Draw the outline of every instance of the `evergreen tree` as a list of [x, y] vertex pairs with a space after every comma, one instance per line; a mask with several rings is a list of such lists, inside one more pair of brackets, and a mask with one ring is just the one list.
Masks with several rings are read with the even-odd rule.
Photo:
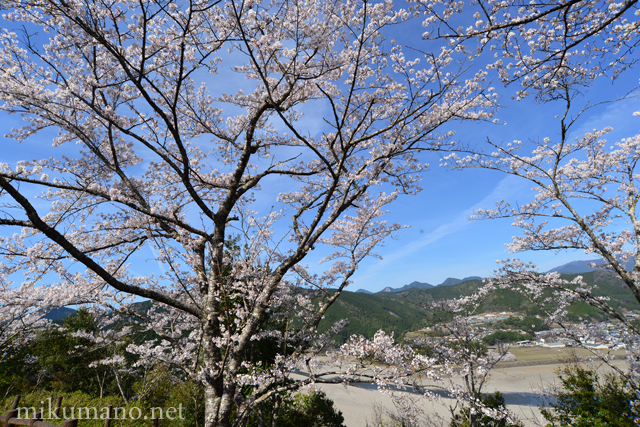
[[605, 375], [603, 382], [599, 381], [599, 376], [595, 371], [583, 368], [575, 363], [561, 370], [559, 377], [564, 388], [557, 395], [556, 402], [551, 404], [551, 408], [544, 408], [540, 411], [549, 423], [546, 427], [603, 427], [607, 426], [626, 427], [634, 427], [638, 425], [634, 420], [633, 406], [632, 402], [637, 399], [625, 379], [610, 373]]

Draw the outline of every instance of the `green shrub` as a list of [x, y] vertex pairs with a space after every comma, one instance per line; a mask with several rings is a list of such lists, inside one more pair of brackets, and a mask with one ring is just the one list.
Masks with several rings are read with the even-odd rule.
[[[522, 423], [510, 423], [505, 419], [496, 419], [484, 414], [475, 415], [474, 427], [523, 427]], [[481, 396], [480, 398], [484, 406], [491, 409], [495, 409], [501, 411], [505, 411], [506, 409], [504, 397], [498, 390], [493, 394], [486, 394]], [[450, 422], [450, 427], [470, 427], [472, 414], [470, 408], [464, 408], [454, 416]]]
[[[125, 404], [121, 398], [113, 396], [103, 397], [102, 399], [93, 397], [81, 391], [70, 393], [59, 393], [43, 390], [25, 394], [19, 402], [20, 417], [27, 418], [32, 417], [34, 407], [36, 411], [42, 410], [45, 421], [62, 426], [63, 419], [76, 418], [82, 419], [80, 425], [84, 427], [104, 427], [105, 408], [111, 405], [118, 408], [124, 408], [118, 412], [129, 414], [130, 410], [135, 407], [140, 408], [136, 403]], [[124, 426], [131, 427], [146, 427], [142, 420], [136, 421], [128, 419], [117, 420], [113, 419], [111, 426], [116, 427]], [[59, 395], [63, 397], [62, 405], [60, 413], [60, 419], [55, 419], [53, 415], [56, 399]], [[2, 414], [10, 409], [13, 398], [6, 398], [3, 403]], [[133, 409], [133, 414], [137, 416], [137, 410]], [[86, 419], [95, 417], [99, 419]]]
[[[118, 396], [106, 396], [102, 398], [94, 397], [84, 392], [62, 393], [43, 390], [26, 394], [20, 399], [19, 408], [23, 408], [20, 415], [23, 418], [31, 417], [34, 411], [43, 410], [43, 417], [50, 423], [61, 425], [64, 419], [79, 418], [81, 427], [103, 427], [106, 414], [106, 409], [109, 405], [119, 409], [112, 413], [112, 427], [149, 427], [152, 415], [161, 419], [160, 426], [190, 427], [201, 426], [204, 415], [202, 387], [192, 382], [187, 382], [174, 385], [171, 395], [165, 400], [152, 402], [143, 400], [139, 400], [126, 403]], [[53, 419], [53, 413], [57, 396], [62, 396], [63, 400], [59, 419]], [[2, 415], [8, 411], [13, 401], [13, 396], [8, 396], [2, 402], [0, 409]], [[168, 414], [174, 420], [169, 420], [165, 411], [169, 408], [177, 408]]]
[[604, 375], [603, 381], [599, 381], [599, 376], [595, 371], [582, 368], [577, 364], [572, 364], [558, 372], [558, 376], [564, 388], [558, 394], [555, 402], [551, 404], [549, 408], [541, 408], [541, 413], [548, 422], [547, 427], [606, 427], [610, 426], [623, 427], [636, 427], [632, 403], [636, 397], [625, 379], [610, 373]]
[[[341, 411], [335, 409], [333, 401], [327, 398], [323, 392], [315, 392], [305, 393], [299, 392], [293, 395], [289, 393], [279, 396], [275, 396], [273, 401], [263, 405], [256, 410], [251, 416], [247, 427], [256, 427], [262, 425], [271, 425], [274, 415], [276, 418], [275, 427], [344, 427], [344, 418]], [[273, 410], [275, 406], [279, 406], [279, 410], [276, 415]]]

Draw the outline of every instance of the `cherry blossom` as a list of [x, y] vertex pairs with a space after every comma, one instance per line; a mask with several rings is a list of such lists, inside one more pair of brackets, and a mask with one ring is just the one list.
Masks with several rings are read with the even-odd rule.
[[517, 95], [518, 99], [533, 94], [540, 100], [546, 101], [555, 99], [563, 81], [571, 80], [575, 84], [588, 85], [594, 80], [602, 76], [614, 78], [637, 62], [638, 58], [634, 51], [640, 41], [639, 3], [635, 0], [607, 1], [589, 0], [515, 1], [481, 0], [470, 2], [439, 0], [415, 0], [415, 9], [424, 13], [426, 30], [423, 35], [427, 39], [445, 39], [459, 51], [473, 57], [481, 55], [485, 58], [493, 57], [487, 68], [496, 71], [500, 80], [505, 83], [517, 83], [522, 86]]
[[[480, 168], [500, 171], [530, 181], [534, 195], [530, 200], [512, 204], [504, 200], [498, 201], [493, 209], [479, 209], [473, 219], [489, 219], [512, 218], [514, 226], [522, 230], [522, 235], [514, 236], [512, 243], [507, 245], [510, 252], [580, 250], [587, 254], [597, 255], [603, 261], [592, 266], [611, 271], [640, 303], [640, 223], [637, 218], [637, 208], [640, 197], [637, 165], [640, 158], [640, 135], [633, 135], [613, 143], [605, 138], [614, 130], [609, 127], [575, 135], [575, 130], [582, 116], [597, 104], [584, 106], [576, 111], [583, 82], [562, 78], [554, 101], [561, 101], [565, 109], [557, 118], [558, 136], [525, 143], [519, 140], [504, 144], [487, 140], [488, 150], [461, 146], [443, 158], [443, 164], [455, 168]], [[517, 290], [542, 309], [549, 324], [560, 325], [573, 337], [576, 345], [583, 345], [591, 334], [588, 327], [570, 324], [567, 318], [567, 307], [575, 302], [585, 302], [612, 318], [617, 319], [625, 329], [622, 340], [628, 351], [629, 370], [624, 371], [612, 366], [628, 379], [640, 399], [640, 366], [637, 361], [640, 347], [640, 331], [608, 297], [599, 295], [579, 277], [568, 281], [556, 273], [539, 274], [535, 265], [515, 259], [501, 261], [501, 266], [483, 292], [498, 288]], [[608, 354], [593, 354], [608, 363]]]
[[[492, 120], [496, 103], [486, 80], [486, 71], [471, 72], [454, 50], [445, 46], [425, 53], [408, 49], [388, 36], [419, 18], [390, 1], [229, 1], [109, 0], [98, 3], [86, 0], [28, 0], [3, 2], [4, 24], [0, 34], [0, 111], [21, 116], [25, 124], [7, 134], [25, 155], [17, 164], [0, 163], [2, 243], [0, 247], [3, 309], [16, 322], [33, 324], [38, 308], [85, 304], [142, 324], [156, 339], [126, 348], [139, 356], [139, 365], [161, 362], [182, 370], [205, 386], [206, 426], [229, 426], [234, 412], [240, 426], [256, 404], [275, 393], [305, 385], [289, 378], [294, 369], [310, 370], [309, 383], [317, 378], [311, 358], [326, 347], [335, 328], [321, 334], [317, 327], [328, 307], [340, 296], [361, 261], [401, 227], [383, 220], [387, 207], [400, 195], [417, 193], [424, 165], [416, 155], [422, 150], [438, 150], [450, 135], [438, 128], [453, 120]], [[267, 369], [251, 356], [253, 347], [276, 341], [280, 352]], [[302, 264], [309, 254], [317, 253], [324, 271]], [[134, 305], [142, 299], [154, 302], [143, 314]], [[115, 355], [102, 363], [117, 364]]]

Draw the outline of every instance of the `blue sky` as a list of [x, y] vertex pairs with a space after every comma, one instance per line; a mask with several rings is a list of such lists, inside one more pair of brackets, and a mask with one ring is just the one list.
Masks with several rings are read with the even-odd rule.
[[[519, 178], [493, 171], [481, 170], [449, 171], [438, 166], [439, 154], [433, 153], [428, 161], [432, 166], [423, 179], [423, 190], [419, 195], [402, 198], [392, 207], [387, 219], [411, 225], [410, 229], [401, 231], [398, 240], [388, 242], [379, 252], [385, 259], [364, 262], [355, 276], [350, 290], [365, 289], [376, 292], [387, 286], [398, 287], [416, 281], [439, 284], [449, 277], [462, 278], [474, 275], [488, 277], [497, 266], [496, 260], [514, 257], [536, 263], [541, 272], [574, 260], [594, 259], [594, 255], [585, 255], [582, 251], [544, 252], [509, 254], [505, 246], [520, 230], [512, 226], [509, 219], [486, 221], [469, 221], [469, 217], [477, 208], [492, 208], [495, 201], [503, 199], [510, 202], [527, 202], [533, 197], [532, 184]], [[456, 130], [459, 141], [481, 144], [488, 137], [495, 141], [536, 140], [548, 136], [553, 139], [559, 132], [555, 115], [562, 113], [562, 105], [536, 104], [530, 99], [518, 102], [509, 100], [510, 89], [500, 88], [506, 106], [497, 116], [507, 124], [494, 125], [471, 123], [461, 124]], [[610, 126], [615, 129], [607, 138], [611, 144], [622, 138], [637, 134], [640, 128], [640, 118], [632, 116], [640, 107], [639, 98], [633, 98], [592, 109], [576, 125], [571, 137], [577, 137], [585, 132]], [[625, 94], [638, 84], [637, 74], [631, 70], [613, 84], [608, 79], [597, 82], [585, 92], [580, 101], [593, 103]]]
[[[362, 263], [349, 290], [365, 289], [376, 292], [387, 286], [399, 287], [414, 281], [439, 284], [449, 277], [463, 278], [472, 275], [489, 276], [496, 267], [496, 260], [514, 256], [507, 253], [505, 245], [519, 230], [511, 226], [511, 220], [477, 221], [472, 222], [467, 219], [477, 208], [491, 208], [495, 201], [502, 199], [512, 202], [528, 202], [533, 195], [528, 182], [500, 173], [483, 170], [450, 171], [438, 166], [441, 154], [433, 153], [424, 156], [424, 161], [432, 165], [423, 178], [423, 191], [416, 196], [402, 196], [390, 207], [391, 213], [385, 218], [390, 222], [398, 222], [411, 228], [400, 231], [397, 240], [390, 240], [376, 252], [384, 257], [380, 260], [372, 258]], [[554, 138], [558, 133], [556, 115], [561, 113], [562, 106], [536, 104], [531, 98], [518, 102], [510, 99], [515, 88], [504, 88], [496, 84], [504, 108], [497, 115], [501, 124], [495, 125], [484, 123], [457, 123], [451, 124], [461, 142], [481, 144], [488, 137], [495, 141], [509, 142], [513, 140], [541, 139], [547, 136]], [[583, 117], [574, 130], [573, 137], [588, 131], [609, 126], [615, 130], [609, 137], [610, 142], [639, 133], [640, 117], [634, 117], [632, 112], [640, 110], [640, 100], [632, 98], [618, 103], [605, 105], [591, 110]], [[597, 102], [625, 94], [638, 85], [638, 73], [631, 69], [615, 82], [602, 79], [585, 90], [582, 102]], [[575, 260], [594, 258], [579, 252], [517, 254], [519, 258], [537, 263], [541, 271]], [[24, 147], [5, 143], [0, 161], [15, 165], [16, 161], [35, 157]], [[12, 127], [20, 124], [20, 117], [1, 115], [0, 134], [5, 135]], [[309, 114], [304, 120], [309, 133], [321, 132], [322, 119]], [[48, 143], [41, 143], [38, 149], [42, 157], [60, 154]], [[278, 184], [274, 182], [268, 191], [277, 192]], [[312, 266], [317, 260], [312, 257], [308, 262]], [[229, 78], [238, 78], [229, 72]]]

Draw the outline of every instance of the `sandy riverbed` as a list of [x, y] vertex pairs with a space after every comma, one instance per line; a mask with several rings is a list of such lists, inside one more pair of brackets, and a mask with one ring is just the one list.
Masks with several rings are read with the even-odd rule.
[[[508, 408], [520, 417], [527, 427], [536, 425], [536, 420], [541, 419], [538, 405], [541, 401], [539, 391], [541, 387], [552, 384], [557, 380], [556, 371], [562, 366], [559, 362], [539, 365], [504, 367], [492, 371], [491, 378], [485, 390], [487, 392], [501, 391], [504, 395]], [[374, 385], [366, 384], [345, 387], [338, 384], [325, 384], [322, 388], [338, 409], [342, 411], [347, 427], [364, 427], [375, 418], [375, 406], [388, 410], [392, 410], [393, 406], [391, 398], [377, 391]], [[447, 406], [455, 403], [452, 399], [444, 397], [440, 403], [431, 402], [419, 396], [418, 403], [427, 412], [431, 414], [430, 418], [434, 426], [447, 426], [450, 418], [450, 413]], [[621, 367], [625, 366], [625, 361], [619, 360], [614, 363]], [[610, 369], [600, 365], [599, 370]]]

